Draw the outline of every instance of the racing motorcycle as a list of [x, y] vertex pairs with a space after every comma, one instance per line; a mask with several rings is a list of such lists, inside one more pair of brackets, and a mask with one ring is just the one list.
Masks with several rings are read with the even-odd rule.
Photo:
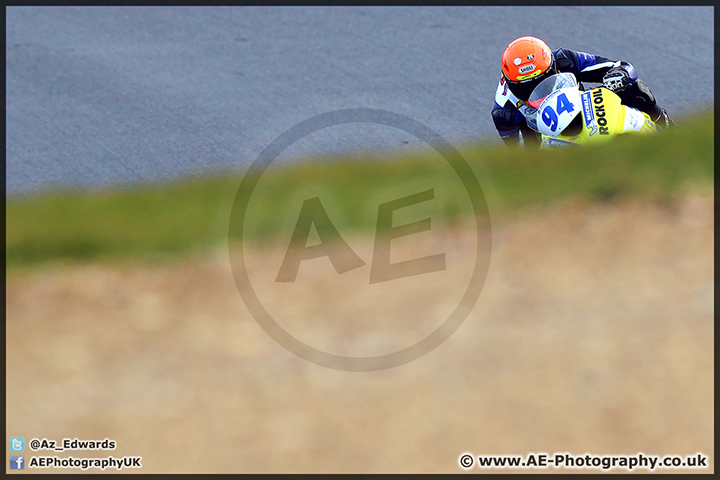
[[634, 108], [621, 104], [621, 99], [610, 90], [601, 86], [587, 91], [582, 91], [573, 73], [563, 72], [550, 76], [537, 85], [529, 97], [527, 104], [536, 110], [534, 122], [530, 126], [541, 134], [541, 147], [547, 148], [559, 146], [593, 144], [608, 140], [625, 133], [641, 134], [655, 133], [658, 128], [649, 115]]

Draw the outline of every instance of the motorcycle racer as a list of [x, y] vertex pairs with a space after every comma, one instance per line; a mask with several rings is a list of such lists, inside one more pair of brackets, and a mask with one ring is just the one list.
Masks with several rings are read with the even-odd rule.
[[652, 93], [645, 82], [637, 77], [635, 69], [630, 63], [621, 60], [617, 61], [600, 56], [562, 48], [552, 51], [543, 40], [530, 36], [523, 36], [510, 43], [502, 55], [502, 75], [497, 88], [492, 115], [495, 126], [506, 145], [518, 145], [521, 131], [524, 145], [539, 146], [538, 133], [532, 122], [537, 110], [526, 103], [533, 90], [542, 80], [556, 73], [567, 72], [573, 73], [579, 82], [599, 83], [619, 96], [623, 104], [647, 113], [656, 124], [663, 128], [674, 126], [665, 109], [658, 105]]

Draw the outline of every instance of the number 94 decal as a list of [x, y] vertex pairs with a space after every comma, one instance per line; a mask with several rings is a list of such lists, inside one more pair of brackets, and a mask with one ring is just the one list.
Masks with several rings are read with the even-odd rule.
[[575, 108], [573, 104], [568, 98], [565, 93], [562, 93], [557, 96], [557, 100], [555, 110], [551, 105], [547, 105], [541, 112], [541, 117], [544, 124], [549, 127], [552, 132], [556, 131], [558, 126], [559, 116], [565, 112], [572, 113]]

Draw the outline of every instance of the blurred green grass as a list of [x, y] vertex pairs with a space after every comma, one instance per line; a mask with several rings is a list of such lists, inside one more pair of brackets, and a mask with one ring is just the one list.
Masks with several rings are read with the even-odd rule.
[[[38, 195], [7, 198], [6, 207], [6, 260], [8, 268], [33, 265], [48, 261], [89, 261], [132, 258], [149, 259], [171, 257], [218, 246], [227, 241], [229, 220], [235, 195], [243, 177], [242, 172], [230, 172], [173, 183], [129, 187], [112, 190], [46, 192]], [[676, 193], [697, 184], [713, 185], [714, 165], [714, 116], [708, 113], [690, 119], [681, 119], [682, 128], [647, 137], [620, 137], [603, 147], [570, 148], [548, 151], [509, 149], [502, 145], [472, 144], [457, 146], [483, 187], [492, 219], [530, 208], [542, 207], [570, 197], [604, 202], [611, 198], [640, 196], [669, 202]], [[336, 226], [342, 233], [347, 229], [368, 233], [375, 227], [375, 219], [362, 199], [368, 191], [389, 190], [401, 191], [411, 185], [445, 182], [445, 191], [454, 192], [433, 203], [433, 213], [444, 223], [460, 221], [471, 211], [463, 207], [468, 195], [449, 179], [438, 174], [437, 160], [429, 161], [436, 152], [417, 151], [377, 156], [308, 160], [268, 170], [263, 176], [263, 194], [251, 227], [245, 231], [245, 240], [259, 242], [276, 237], [293, 217], [276, 213], [287, 210], [287, 204], [300, 187], [333, 185], [332, 207], [344, 213]]]

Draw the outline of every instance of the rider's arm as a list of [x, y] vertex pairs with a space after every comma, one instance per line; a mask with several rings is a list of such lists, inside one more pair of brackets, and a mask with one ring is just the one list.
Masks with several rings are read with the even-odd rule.
[[516, 109], [510, 106], [500, 107], [496, 102], [491, 114], [496, 128], [502, 139], [507, 146], [520, 146], [520, 135], [522, 135], [523, 143], [523, 147], [539, 147], [539, 141], [535, 132], [527, 126], [527, 123], [523, 115]]
[[506, 145], [511, 146], [519, 145], [521, 131], [524, 139], [526, 134], [524, 130], [527, 129], [525, 118], [516, 107], [515, 104], [518, 100], [509, 90], [509, 88], [502, 77], [498, 84], [496, 92], [494, 105], [492, 111], [492, 116], [494, 124], [500, 136]]
[[580, 82], [593, 83], [603, 83], [603, 78], [610, 69], [615, 67], [620, 68], [626, 71], [630, 79], [630, 83], [634, 83], [637, 79], [637, 74], [633, 65], [628, 62], [621, 60], [613, 60], [600, 56], [568, 49], [557, 49], [554, 54], [557, 63], [557, 67], [560, 72], [570, 72], [574, 74]]
[[[650, 115], [651, 119], [663, 128], [674, 125], [663, 108], [658, 105], [647, 84], [638, 78], [635, 68], [630, 63], [621, 60], [615, 61], [608, 58], [567, 49], [560, 49], [554, 52], [558, 70], [562, 72], [572, 72], [580, 82], [595, 83], [604, 83], [606, 87], [619, 94], [623, 104], [636, 108]], [[614, 88], [611, 84], [604, 81], [605, 76], [612, 68], [618, 68], [627, 72], [627, 79], [618, 83], [627, 84], [630, 88]]]
[[525, 121], [521, 113], [514, 108], [510, 107], [502, 107], [495, 102], [492, 112], [493, 121], [500, 136], [506, 145], [510, 146], [519, 145], [519, 140], [520, 126]]

